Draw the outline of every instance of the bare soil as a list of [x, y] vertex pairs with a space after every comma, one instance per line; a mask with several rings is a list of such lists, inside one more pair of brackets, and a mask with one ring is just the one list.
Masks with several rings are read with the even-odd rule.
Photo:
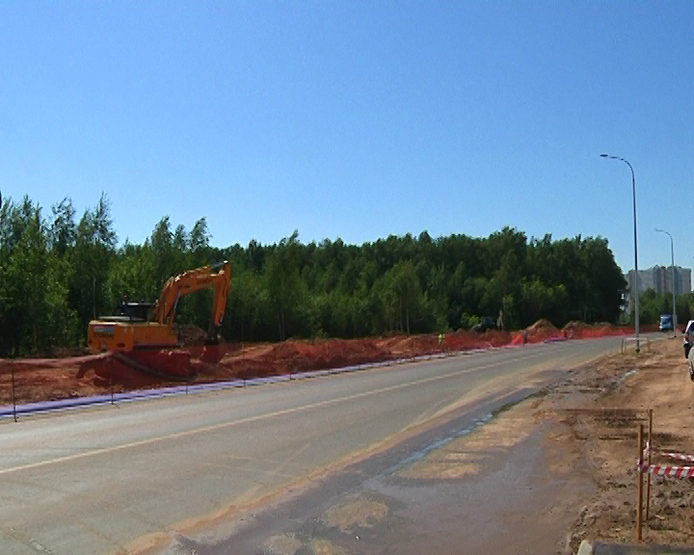
[[180, 360], [181, 351], [148, 355], [140, 352], [138, 360], [155, 371], [159, 365], [169, 369], [162, 372], [143, 372], [128, 365], [108, 354], [84, 354], [80, 356], [59, 356], [48, 358], [0, 359], [0, 406], [11, 404], [13, 399], [19, 404], [87, 396], [188, 383], [205, 383], [239, 379], [247, 379], [330, 368], [337, 368], [431, 354], [558, 340], [629, 333], [631, 331], [607, 324], [594, 326], [574, 322], [560, 331], [543, 319], [523, 331], [509, 332], [492, 330], [482, 333], [459, 331], [442, 335], [396, 335], [385, 337], [347, 340], [337, 339], [291, 340], [280, 343], [232, 343], [221, 345], [212, 353], [201, 346], [187, 348], [185, 357]]
[[[694, 454], [694, 384], [690, 380], [680, 338], [652, 342], [637, 355], [634, 351], [607, 357], [595, 364], [573, 372], [570, 378], [544, 397], [532, 400], [518, 407], [516, 414], [531, 414], [538, 424], [551, 423], [546, 437], [546, 448], [555, 472], [568, 472], [587, 469], [598, 488], [588, 500], [577, 492], [576, 522], [567, 539], [567, 551], [575, 553], [583, 539], [627, 543], [635, 541], [638, 473], [636, 469], [638, 454], [638, 425], [644, 423], [647, 434], [648, 410], [653, 409], [653, 429], [652, 444], [656, 450]], [[694, 480], [654, 477], [650, 484], [649, 517], [643, 528], [644, 543], [678, 546], [694, 545]], [[684, 465], [693, 463], [670, 461], [654, 454], [653, 463]], [[644, 476], [644, 500], [647, 492], [646, 480]]]

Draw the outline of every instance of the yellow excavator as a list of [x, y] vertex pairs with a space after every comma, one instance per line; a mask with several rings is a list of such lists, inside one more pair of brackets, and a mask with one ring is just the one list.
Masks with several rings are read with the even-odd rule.
[[[178, 302], [182, 297], [203, 289], [212, 289], [214, 293], [211, 319], [205, 342], [206, 345], [216, 345], [219, 340], [219, 335], [225, 311], [231, 278], [231, 268], [228, 260], [217, 264], [208, 265], [168, 278], [156, 303], [144, 303], [122, 302], [120, 315], [114, 316], [104, 316], [90, 322], [88, 330], [88, 347], [94, 351], [109, 351], [118, 356], [121, 361], [137, 366], [138, 353], [144, 351], [167, 352], [167, 359], [171, 359], [171, 350], [181, 347], [184, 343], [179, 336], [179, 330], [174, 323]], [[151, 362], [153, 357], [147, 356], [147, 362]], [[180, 353], [185, 357], [187, 353]]]

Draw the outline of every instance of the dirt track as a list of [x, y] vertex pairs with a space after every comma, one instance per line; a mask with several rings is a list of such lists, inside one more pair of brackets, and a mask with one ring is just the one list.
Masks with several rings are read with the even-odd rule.
[[[573, 372], [571, 377], [541, 398], [528, 400], [502, 415], [493, 427], [504, 433], [494, 435], [492, 429], [480, 433], [492, 434], [485, 443], [498, 442], [500, 437], [523, 438], [522, 430], [549, 424], [545, 439], [550, 466], [555, 475], [585, 473], [593, 478], [597, 492], [575, 491], [576, 521], [564, 547], [565, 552], [575, 553], [583, 539], [633, 543], [635, 536], [637, 485], [636, 461], [638, 453], [637, 440], [638, 423], [647, 423], [648, 408], [654, 411], [654, 447], [694, 455], [694, 385], [689, 378], [680, 338], [653, 342], [637, 356], [633, 351], [608, 357], [593, 365]], [[645, 543], [669, 545], [694, 545], [694, 482], [690, 479], [656, 478], [651, 483], [650, 516], [642, 531]], [[672, 462], [655, 456], [653, 461], [669, 464], [692, 464]]]

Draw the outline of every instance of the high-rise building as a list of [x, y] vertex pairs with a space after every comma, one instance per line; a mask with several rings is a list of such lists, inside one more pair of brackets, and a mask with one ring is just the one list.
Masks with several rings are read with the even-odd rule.
[[[646, 270], [639, 270], [639, 290], [641, 294], [649, 289], [653, 289], [657, 293], [672, 293], [673, 289], [672, 278], [672, 266], [655, 266]], [[675, 266], [674, 281], [674, 290], [677, 295], [691, 293], [691, 269]], [[628, 274], [625, 278], [627, 279], [629, 292], [634, 292], [634, 280], [635, 274], [634, 270], [630, 270]]]

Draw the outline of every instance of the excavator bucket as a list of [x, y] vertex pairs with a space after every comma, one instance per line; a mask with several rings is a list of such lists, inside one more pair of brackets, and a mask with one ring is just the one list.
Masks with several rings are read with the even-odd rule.
[[175, 381], [187, 380], [191, 378], [193, 374], [190, 362], [191, 356], [190, 352], [180, 349], [160, 350], [137, 350], [128, 352], [116, 351], [112, 353], [116, 359], [130, 367], [143, 373], [166, 380]]
[[210, 345], [205, 345], [199, 358], [203, 362], [210, 364], [217, 364], [220, 362], [226, 351], [225, 346], [221, 344], [208, 344]]

